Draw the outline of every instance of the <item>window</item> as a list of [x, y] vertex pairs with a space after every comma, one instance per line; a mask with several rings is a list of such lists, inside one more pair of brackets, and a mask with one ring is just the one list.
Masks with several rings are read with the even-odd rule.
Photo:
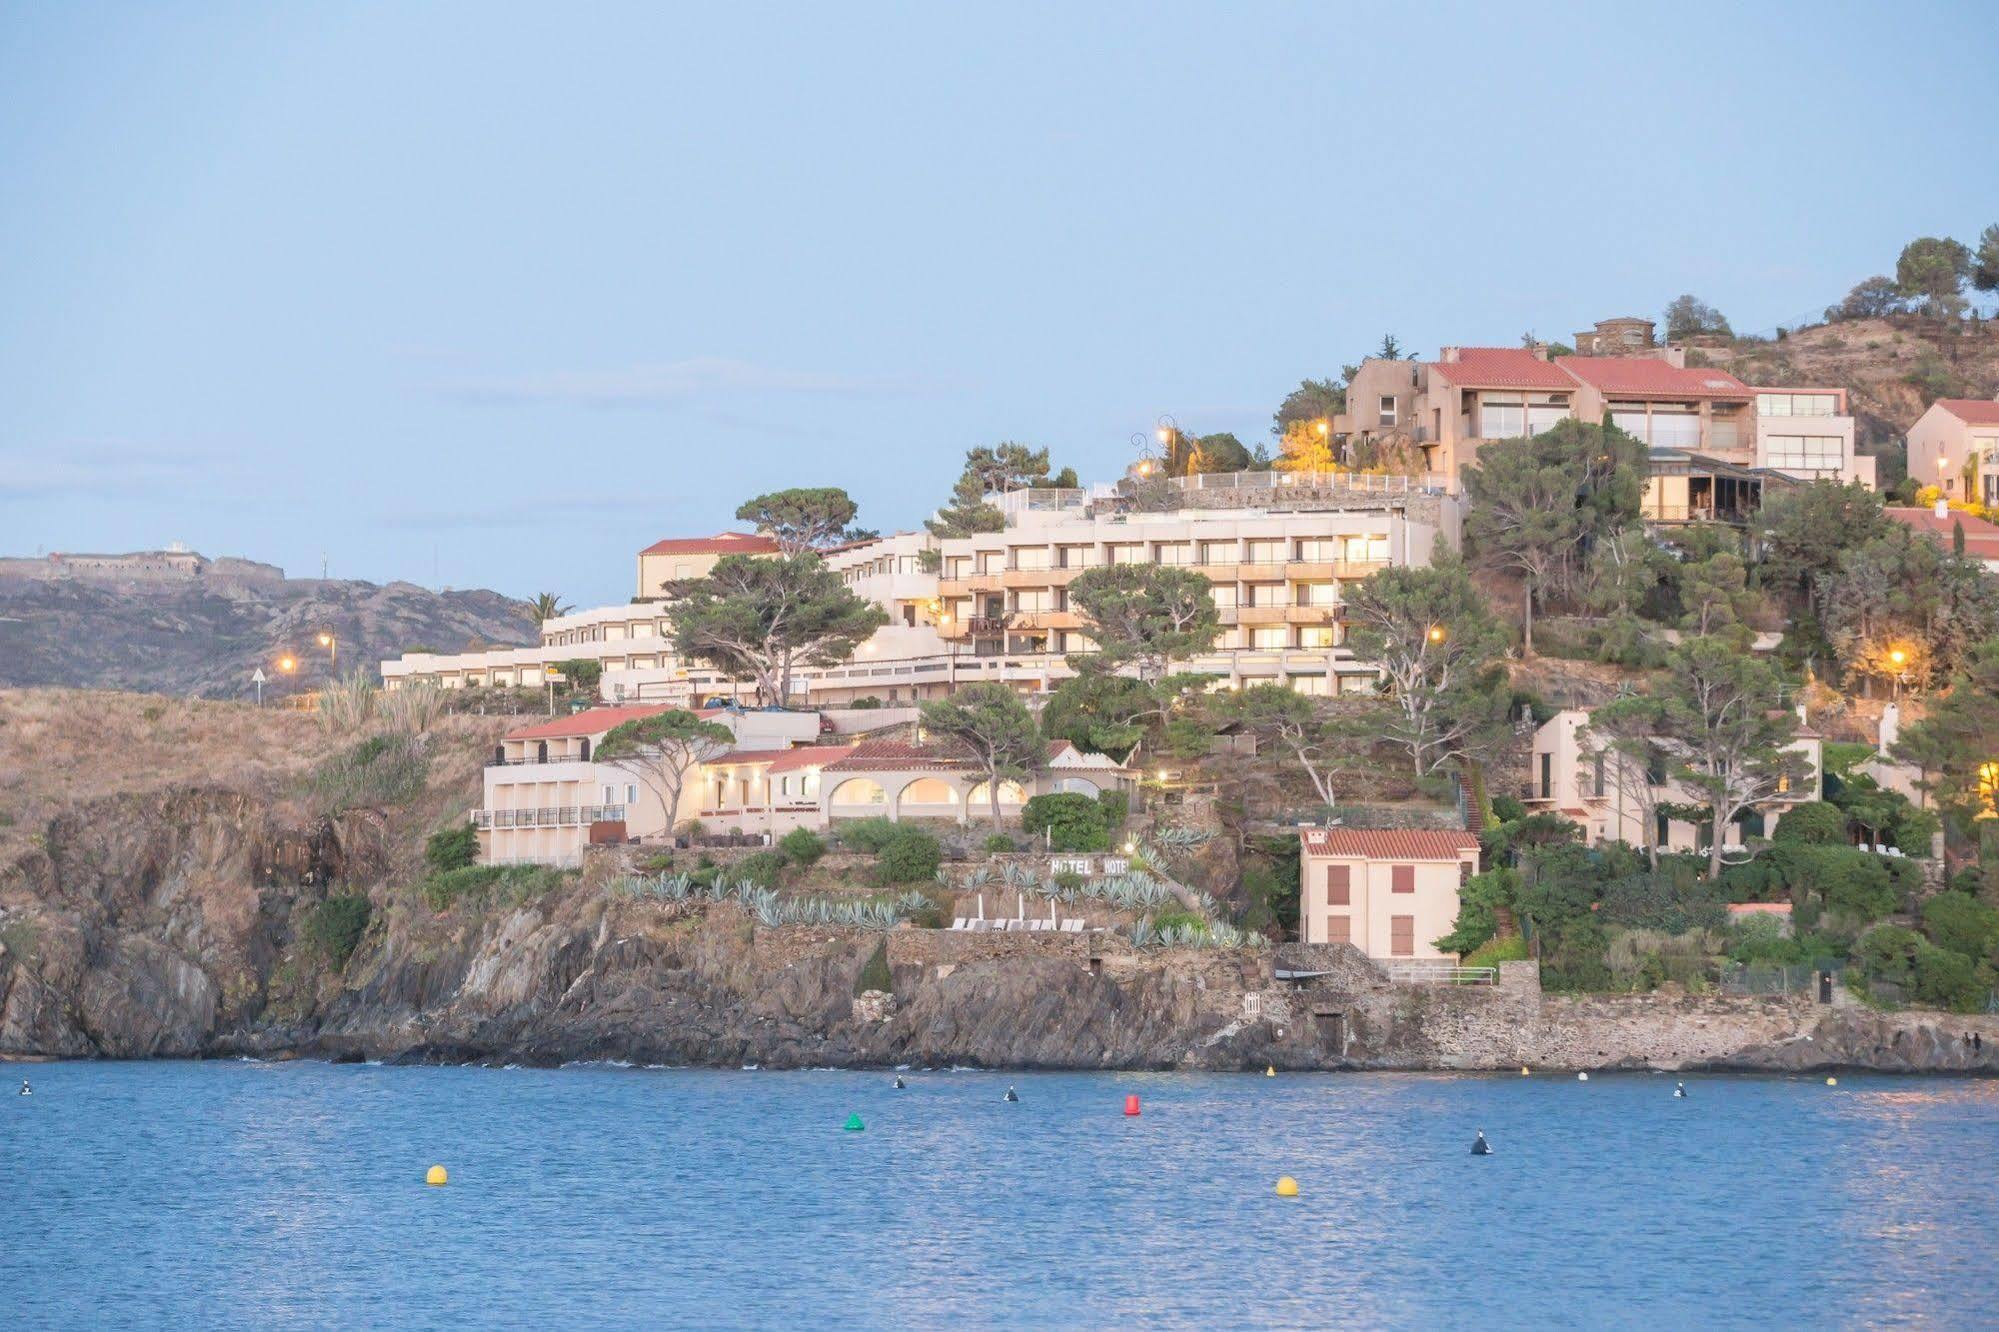
[[1199, 562], [1204, 565], [1232, 564], [1238, 562], [1238, 547], [1235, 541], [1224, 541], [1215, 540], [1199, 542]]
[[1758, 396], [1758, 415], [1766, 417], [1829, 417], [1837, 414], [1837, 394], [1782, 393], [1776, 394], [1762, 394]]
[[1839, 473], [1844, 467], [1843, 440], [1839, 437], [1772, 435], [1766, 441], [1766, 466], [1779, 470]]
[[1000, 551], [985, 551], [977, 553], [977, 571], [983, 574], [1000, 572], [1005, 569], [1005, 553]]
[[1599, 752], [1593, 756], [1592, 793], [1595, 798], [1603, 798], [1606, 794], [1606, 754]]
[[1527, 414], [1527, 434], [1534, 435], [1545, 432], [1569, 417], [1570, 413], [1566, 394], [1533, 394], [1528, 398]]
[[1281, 563], [1285, 560], [1283, 540], [1254, 539], [1247, 542], [1247, 561], [1253, 563]]
[[1210, 586], [1210, 596], [1216, 606], [1221, 609], [1234, 609], [1237, 604], [1237, 587], [1233, 584], [1218, 584]]
[[1391, 892], [1398, 894], [1410, 894], [1415, 892], [1415, 867], [1411, 865], [1396, 865], [1391, 868]]
[[1192, 542], [1162, 542], [1157, 544], [1155, 552], [1155, 562], [1164, 565], [1186, 565], [1193, 562], [1193, 549]]
[[606, 805], [616, 803], [615, 790], [613, 786], [607, 785], [602, 788], [602, 803]]
[[1347, 915], [1328, 915], [1325, 943], [1351, 944], [1351, 917]]
[[1389, 559], [1389, 540], [1385, 534], [1362, 536], [1351, 536], [1343, 539], [1346, 563], [1386, 563]]
[[1339, 588], [1335, 581], [1298, 583], [1295, 587], [1295, 604], [1302, 606], [1317, 606], [1330, 607], [1339, 604]]
[[1350, 906], [1350, 886], [1351, 868], [1346, 865], [1328, 865], [1326, 872], [1326, 905], [1331, 906]]
[[1338, 538], [1301, 538], [1296, 543], [1296, 559], [1302, 562], [1332, 562], [1340, 559], [1341, 543]]
[[1385, 427], [1393, 427], [1396, 423], [1398, 414], [1395, 395], [1380, 395], [1378, 407], [1378, 425]]
[[1249, 647], [1253, 649], [1270, 650], [1278, 650], [1289, 646], [1289, 630], [1282, 626], [1265, 626], [1253, 628], [1250, 632]]
[[1525, 435], [1525, 410], [1521, 395], [1497, 395], [1487, 394], [1481, 396], [1479, 436], [1490, 439], [1506, 439]]
[[1409, 915], [1391, 916], [1391, 955], [1400, 957], [1413, 956], [1414, 917]]
[[1110, 560], [1111, 564], [1137, 564], [1145, 562], [1145, 547], [1143, 543], [1121, 543], [1109, 546]]
[[970, 556], [952, 556], [946, 562], [945, 577], [953, 579], [961, 579], [969, 577], [972, 571], [972, 562]]
[[1051, 567], [1051, 553], [1047, 547], [1020, 547], [1015, 552], [1014, 567], [1019, 570], [1043, 570]]
[[1058, 552], [1058, 568], [1080, 568], [1089, 567], [1092, 562], [1091, 558], [1092, 548], [1087, 546], [1062, 546]]
[[1337, 646], [1337, 629], [1333, 626], [1306, 626], [1299, 629], [1299, 647], [1307, 649], [1328, 649]]
[[1542, 800], [1551, 798], [1552, 792], [1552, 753], [1544, 752], [1539, 755], [1539, 796]]

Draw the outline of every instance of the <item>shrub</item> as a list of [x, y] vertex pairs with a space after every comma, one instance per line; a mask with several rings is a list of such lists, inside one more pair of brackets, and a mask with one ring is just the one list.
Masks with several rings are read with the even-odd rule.
[[1183, 909], [1174, 909], [1154, 913], [1151, 918], [1154, 928], [1162, 930], [1169, 928], [1193, 928], [1205, 931], [1206, 921], [1197, 913]]
[[443, 912], [462, 900], [495, 900], [508, 905], [517, 905], [545, 894], [563, 881], [563, 873], [551, 867], [528, 865], [502, 867], [474, 865], [433, 875], [422, 883], [420, 891], [427, 904], [435, 911]]
[[1121, 790], [1104, 791], [1096, 798], [1103, 812], [1107, 829], [1114, 830], [1122, 826], [1128, 818], [1130, 799], [1128, 792]]
[[1085, 876], [1073, 870], [1063, 870], [1053, 874], [1053, 880], [1064, 893], [1070, 894], [1079, 893], [1083, 888], [1086, 882]]
[[941, 849], [937, 840], [928, 833], [916, 827], [899, 827], [877, 852], [876, 869], [880, 881], [886, 884], [920, 883], [933, 880], [941, 862]]
[[1884, 983], [1904, 988], [1913, 986], [1916, 953], [1925, 945], [1923, 939], [1912, 930], [1897, 925], [1882, 925], [1868, 932], [1852, 948], [1849, 959], [1868, 983]]
[[594, 691], [601, 682], [603, 666], [600, 660], [579, 658], [566, 660], [557, 663], [557, 668], [566, 678], [572, 690], [582, 692]]
[[1975, 1013], [1983, 1010], [1990, 988], [1988, 971], [1983, 976], [1972, 959], [1962, 954], [1924, 944], [1916, 953], [1914, 997], [1922, 1005], [1963, 1013]]
[[1929, 899], [1922, 908], [1923, 931], [1939, 947], [1975, 960], [1991, 958], [1999, 948], [1999, 910], [1961, 892], [1947, 891]]
[[1527, 941], [1521, 935], [1514, 935], [1504, 938], [1494, 938], [1463, 958], [1463, 966], [1496, 966], [1503, 962], [1527, 960], [1529, 953]]
[[478, 844], [476, 829], [468, 822], [453, 825], [431, 835], [425, 846], [425, 861], [433, 872], [442, 872], [461, 868], [474, 864], [477, 858]]
[[1110, 844], [1104, 808], [1098, 799], [1077, 793], [1051, 793], [1031, 797], [1022, 808], [1022, 827], [1029, 835], [1040, 836], [1046, 832], [1049, 847], [1060, 851], [1099, 851], [1108, 849]]
[[414, 737], [400, 734], [367, 738], [321, 765], [312, 778], [312, 792], [322, 810], [331, 815], [359, 807], [383, 807], [404, 805], [423, 793], [429, 767], [421, 743]]
[[806, 867], [813, 865], [824, 855], [826, 848], [824, 840], [810, 828], [798, 827], [785, 834], [778, 842], [778, 848], [791, 862]]
[[334, 972], [342, 970], [356, 948], [370, 921], [372, 909], [367, 897], [358, 893], [329, 897], [312, 907], [304, 922], [303, 932], [307, 941], [325, 957]]
[[777, 883], [786, 864], [786, 857], [778, 851], [766, 849], [754, 852], [735, 862], [731, 870], [731, 878], [745, 879], [760, 886], [768, 887]]
[[1829, 802], [1812, 801], [1798, 804], [1783, 813], [1772, 835], [1773, 842], [1783, 844], [1848, 845], [1849, 837], [1845, 812]]
[[884, 816], [853, 821], [842, 825], [837, 834], [839, 841], [845, 846], [870, 854], [878, 854], [900, 830], [900, 825]]
[[990, 853], [1006, 853], [1011, 852], [1016, 848], [1013, 840], [1008, 834], [996, 832], [986, 837], [982, 844], [983, 849]]
[[646, 873], [654, 876], [669, 873], [674, 865], [674, 856], [669, 852], [659, 852], [645, 858], [639, 867]]
[[886, 940], [877, 943], [877, 947], [862, 967], [855, 984], [856, 996], [869, 991], [894, 993], [892, 975], [886, 959]]

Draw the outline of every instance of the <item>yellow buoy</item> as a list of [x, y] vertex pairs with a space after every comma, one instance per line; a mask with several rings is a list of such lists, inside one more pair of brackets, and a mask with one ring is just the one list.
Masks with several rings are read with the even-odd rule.
[[1276, 1075], [1274, 1065], [1266, 1067], [1266, 1077], [1275, 1077]]
[[1827, 1086], [1837, 1086], [1837, 1077], [1828, 1076], [1825, 1081]]
[[428, 1170], [426, 1176], [426, 1184], [430, 1186], [445, 1186], [448, 1182], [448, 1174], [446, 1168], [441, 1165], [433, 1165]]
[[1521, 1076], [1530, 1076], [1530, 1071], [1528, 1067], [1523, 1065], [1520, 1069]]
[[1275, 1193], [1281, 1197], [1295, 1197], [1299, 1195], [1299, 1187], [1297, 1181], [1289, 1175], [1280, 1177], [1275, 1186]]

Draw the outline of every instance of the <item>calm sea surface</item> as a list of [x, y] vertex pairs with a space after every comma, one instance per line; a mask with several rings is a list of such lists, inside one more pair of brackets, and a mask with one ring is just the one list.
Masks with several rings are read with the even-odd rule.
[[[1139, 1325], [1641, 1326], [1751, 1323], [1992, 1325], [1999, 1303], [1999, 1083], [1965, 1081], [1699, 1078], [1675, 1101], [1670, 1077], [1229, 1076], [912, 1073], [899, 1093], [884, 1073], [431, 1069], [243, 1063], [19, 1065], [35, 1095], [0, 1090], [0, 1326]], [[1274, 1197], [1278, 1175], [1296, 1176], [1302, 1197]], [[423, 1186], [431, 1163], [449, 1167], [449, 1187]], [[1497, 1154], [1467, 1154], [1480, 1127]], [[1127, 1093], [1144, 1098], [1141, 1118], [1121, 1114]]]

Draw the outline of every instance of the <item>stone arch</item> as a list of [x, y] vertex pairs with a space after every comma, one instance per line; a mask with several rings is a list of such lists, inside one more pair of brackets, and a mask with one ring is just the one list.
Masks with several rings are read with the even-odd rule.
[[1057, 792], [1079, 794], [1094, 798], [1102, 795], [1102, 788], [1095, 782], [1082, 776], [1066, 776], [1059, 779], [1054, 787]]
[[[1027, 798], [1026, 790], [1019, 782], [1008, 779], [1001, 781], [999, 801], [1002, 808], [1017, 807], [1024, 804]], [[989, 783], [982, 780], [974, 785], [966, 798], [969, 806], [990, 806]]]
[[906, 810], [912, 806], [948, 806], [955, 810], [960, 798], [958, 789], [949, 782], [937, 777], [924, 776], [912, 780], [903, 786], [897, 796], [898, 810]]
[[834, 788], [828, 798], [828, 807], [887, 806], [887, 795], [880, 783], [870, 778], [857, 777], [847, 779]]

